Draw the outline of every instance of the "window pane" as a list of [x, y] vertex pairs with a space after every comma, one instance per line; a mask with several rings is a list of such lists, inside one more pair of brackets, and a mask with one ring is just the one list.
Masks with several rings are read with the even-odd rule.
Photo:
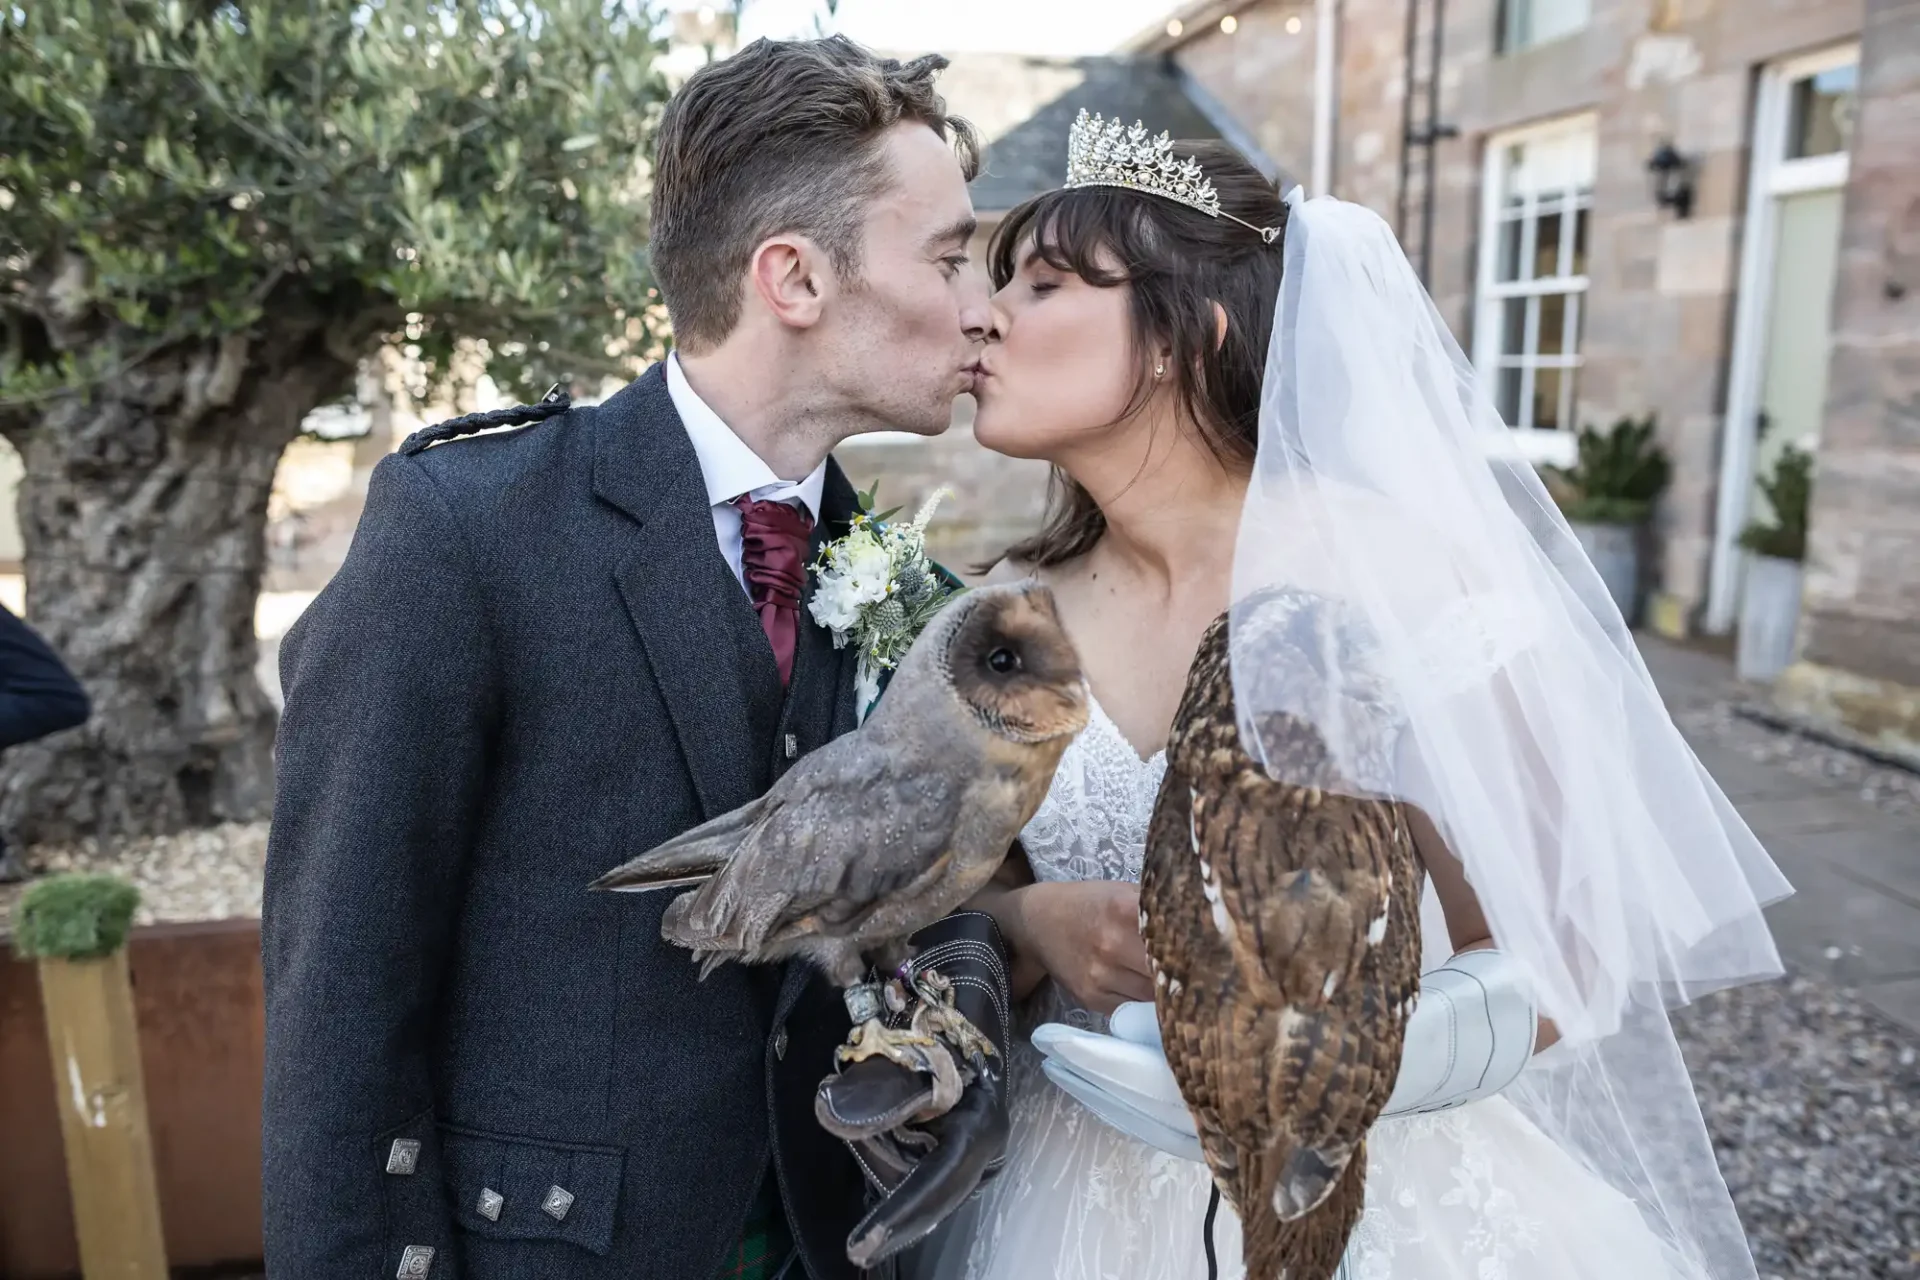
[[1587, 209], [1581, 208], [1574, 216], [1574, 239], [1572, 257], [1568, 273], [1577, 277], [1586, 274], [1588, 224], [1589, 214]]
[[1531, 194], [1540, 201], [1559, 200], [1569, 194], [1589, 190], [1596, 174], [1596, 134], [1590, 122], [1581, 121], [1501, 145], [1503, 155], [1501, 196], [1510, 206], [1516, 198]]
[[1500, 303], [1500, 338], [1498, 349], [1502, 356], [1511, 356], [1525, 354], [1526, 313], [1528, 298], [1508, 298]]
[[1533, 269], [1530, 279], [1554, 278], [1561, 274], [1558, 265], [1561, 244], [1563, 215], [1556, 213], [1538, 218], [1535, 244]]
[[1539, 368], [1534, 371], [1532, 426], [1538, 429], [1559, 429], [1563, 427], [1561, 404], [1562, 370], [1557, 368]]
[[1511, 426], [1520, 425], [1520, 403], [1523, 371], [1516, 367], [1503, 367], [1498, 370], [1495, 389], [1497, 410], [1504, 422]]
[[1590, 17], [1591, 0], [1502, 0], [1498, 22], [1501, 52], [1511, 52], [1560, 38], [1585, 27]]
[[1566, 354], [1563, 339], [1567, 297], [1561, 294], [1549, 294], [1539, 297], [1539, 323], [1536, 353], [1543, 356], [1554, 356]]
[[1590, 0], [1529, 0], [1533, 13], [1533, 40], [1537, 43], [1544, 43], [1575, 32], [1587, 24], [1590, 11]]
[[1578, 355], [1580, 347], [1581, 295], [1577, 294], [1563, 295], [1567, 314], [1564, 341], [1567, 355]]
[[1796, 81], [1792, 86], [1787, 159], [1796, 159], [1844, 152], [1848, 149], [1856, 104], [1858, 64], [1851, 64]]
[[1505, 218], [1498, 225], [1498, 255], [1496, 267], [1496, 279], [1502, 282], [1510, 282], [1519, 278], [1518, 274], [1522, 250], [1524, 220], [1517, 218]]

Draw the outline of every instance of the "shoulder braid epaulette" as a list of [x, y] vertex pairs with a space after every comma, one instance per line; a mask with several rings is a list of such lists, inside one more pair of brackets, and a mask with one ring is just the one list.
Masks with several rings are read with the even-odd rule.
[[490, 429], [538, 423], [567, 411], [571, 406], [571, 396], [556, 382], [538, 403], [531, 405], [517, 405], [485, 412], [469, 414], [423, 428], [411, 434], [401, 445], [399, 452], [409, 455], [417, 454], [432, 445]]

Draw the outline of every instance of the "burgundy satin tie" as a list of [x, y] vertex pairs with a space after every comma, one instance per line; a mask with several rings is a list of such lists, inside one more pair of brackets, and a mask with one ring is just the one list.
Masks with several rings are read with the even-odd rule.
[[743, 569], [750, 596], [773, 651], [783, 687], [790, 684], [797, 643], [799, 605], [805, 584], [806, 562], [813, 522], [806, 510], [784, 502], [756, 500], [743, 496], [733, 501], [742, 514]]

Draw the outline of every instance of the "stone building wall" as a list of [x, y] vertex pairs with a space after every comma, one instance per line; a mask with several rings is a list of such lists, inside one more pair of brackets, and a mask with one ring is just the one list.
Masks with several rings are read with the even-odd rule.
[[[1652, 411], [1674, 462], [1674, 482], [1656, 517], [1656, 622], [1675, 632], [1693, 627], [1707, 594], [1754, 88], [1762, 63], [1847, 39], [1860, 30], [1860, 0], [1594, 0], [1591, 21], [1573, 36], [1511, 54], [1496, 52], [1497, 0], [1451, 0], [1446, 7], [1440, 119], [1459, 131], [1435, 151], [1433, 258], [1428, 286], [1463, 346], [1472, 350], [1483, 169], [1491, 136], [1510, 129], [1583, 112], [1594, 116], [1598, 147], [1576, 420], [1593, 426]], [[1407, 0], [1342, 0], [1333, 190], [1395, 220], [1400, 198]], [[1300, 7], [1289, 0], [1264, 0], [1240, 9], [1233, 35], [1211, 28], [1170, 49], [1177, 61], [1251, 130], [1264, 115], [1311, 111], [1311, 75], [1281, 102], [1274, 86], [1295, 86], [1301, 43], [1264, 34]], [[1687, 220], [1655, 208], [1644, 163], [1663, 139], [1697, 162], [1695, 205]], [[1415, 251], [1424, 157], [1415, 149], [1405, 242]], [[1424, 51], [1416, 59], [1416, 81], [1425, 83]]]
[[1316, 10], [1310, 0], [1276, 0], [1242, 9], [1231, 16], [1236, 28], [1230, 35], [1221, 30], [1217, 21], [1193, 23], [1193, 38], [1176, 47], [1174, 59], [1179, 68], [1228, 108], [1263, 152], [1296, 181], [1306, 181], [1311, 163], [1316, 35]]
[[1790, 710], [1835, 725], [1920, 761], [1920, 0], [1867, 0], [1859, 107], [1843, 221], [1826, 416], [1819, 446], [1801, 630], [1801, 662], [1786, 674], [1775, 693]]
[[[1615, 0], [1596, 7], [1595, 56], [1600, 57], [1598, 114], [1599, 149], [1582, 400], [1592, 421], [1606, 423], [1620, 415], [1658, 412], [1663, 442], [1674, 459], [1674, 481], [1657, 519], [1668, 630], [1690, 627], [1706, 597], [1715, 525], [1732, 325], [1750, 155], [1751, 122], [1757, 69], [1769, 61], [1843, 40], [1859, 30], [1858, 0]], [[1686, 220], [1654, 208], [1644, 162], [1664, 139], [1698, 164], [1694, 207]]]
[[899, 506], [910, 512], [942, 486], [952, 489], [929, 528], [928, 542], [931, 555], [964, 578], [976, 577], [975, 569], [1036, 528], [1044, 508], [1049, 468], [1043, 463], [1002, 457], [985, 449], [972, 437], [972, 398], [964, 397], [956, 403], [955, 424], [944, 435], [930, 439], [889, 434], [852, 438], [834, 452], [850, 481], [861, 491], [878, 481], [881, 509]]

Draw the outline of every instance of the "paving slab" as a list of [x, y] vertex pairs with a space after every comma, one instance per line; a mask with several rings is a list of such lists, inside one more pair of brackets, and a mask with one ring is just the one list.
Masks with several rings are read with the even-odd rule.
[[1877, 1010], [1894, 1021], [1908, 1028], [1920, 1028], [1920, 973], [1899, 980], [1870, 984], [1860, 988], [1860, 995]]

